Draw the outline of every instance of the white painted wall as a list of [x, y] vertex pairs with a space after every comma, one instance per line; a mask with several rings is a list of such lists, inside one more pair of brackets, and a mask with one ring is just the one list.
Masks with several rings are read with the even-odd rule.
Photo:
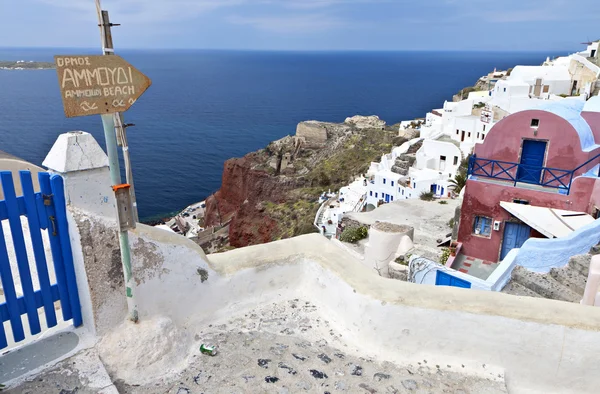
[[[243, 313], [267, 301], [300, 298], [314, 303], [333, 329], [343, 334], [344, 345], [360, 351], [362, 356], [399, 363], [427, 362], [444, 370], [467, 372], [485, 376], [504, 369], [510, 393], [586, 392], [594, 393], [600, 383], [600, 376], [590, 369], [600, 352], [600, 310], [552, 300], [517, 297], [497, 293], [416, 285], [379, 277], [348, 254], [317, 234], [245, 248], [206, 257], [197, 245], [183, 237], [141, 224], [132, 234], [131, 241], [134, 249], [141, 244], [154, 255], [152, 259], [134, 259], [134, 270], [140, 283], [137, 289], [140, 318], [166, 317], [172, 319], [176, 328], [193, 332], [195, 328]], [[198, 268], [208, 271], [208, 280], [203, 283], [197, 273]]]
[[412, 240], [414, 236], [414, 229], [410, 228], [394, 231], [383, 231], [378, 228], [377, 223], [369, 228], [368, 242], [365, 246], [365, 254], [364, 261], [367, 266], [374, 269], [380, 276], [389, 277], [389, 263], [399, 256], [411, 250], [414, 246]]
[[112, 190], [107, 156], [92, 135], [86, 132], [79, 131], [60, 134], [43, 163], [52, 173], [56, 173], [62, 176], [65, 182], [65, 197], [68, 205], [92, 213], [109, 218], [116, 218], [116, 203], [113, 190]]
[[597, 245], [600, 241], [600, 219], [599, 219], [573, 232], [565, 237], [551, 239], [531, 238], [526, 241], [519, 250], [516, 260], [516, 265], [522, 266], [531, 271], [545, 273], [549, 272], [553, 268], [558, 268], [566, 266], [570, 258], [575, 255], [587, 253], [592, 246]]
[[501, 291], [511, 278], [512, 271], [516, 265], [516, 257], [519, 250], [512, 250], [485, 281], [480, 279], [445, 266], [433, 261], [417, 256], [412, 256], [409, 265], [409, 281], [417, 284], [436, 285], [437, 270], [448, 274], [471, 283], [471, 289], [490, 291]]

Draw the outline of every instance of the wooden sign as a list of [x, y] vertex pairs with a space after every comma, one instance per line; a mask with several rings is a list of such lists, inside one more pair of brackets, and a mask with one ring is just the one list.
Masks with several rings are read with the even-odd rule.
[[54, 56], [64, 109], [66, 117], [74, 117], [127, 111], [151, 84], [151, 80], [122, 58], [116, 55], [98, 56]]

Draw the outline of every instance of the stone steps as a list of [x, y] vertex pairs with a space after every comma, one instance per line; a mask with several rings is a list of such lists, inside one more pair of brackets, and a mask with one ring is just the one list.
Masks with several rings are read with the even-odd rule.
[[578, 270], [574, 269], [567, 265], [566, 267], [560, 268], [553, 268], [550, 272], [550, 276], [571, 290], [580, 295], [583, 296], [587, 280], [587, 277], [581, 274]]
[[503, 293], [519, 296], [525, 296], [537, 298], [544, 298], [543, 296], [516, 282], [511, 280], [502, 290]]
[[561, 283], [548, 274], [541, 274], [529, 271], [525, 268], [517, 266], [513, 271], [512, 276], [512, 280], [545, 298], [571, 302], [580, 302], [582, 295]]
[[588, 274], [592, 256], [589, 253], [584, 255], [577, 255], [570, 258], [568, 265], [569, 268], [576, 271], [587, 279]]

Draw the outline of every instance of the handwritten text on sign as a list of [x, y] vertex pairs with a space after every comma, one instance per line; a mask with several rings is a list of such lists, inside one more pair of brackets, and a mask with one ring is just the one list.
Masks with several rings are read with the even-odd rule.
[[119, 56], [55, 56], [60, 87], [66, 116], [70, 117], [119, 112], [126, 111], [141, 95], [150, 85], [151, 81], [139, 71]]

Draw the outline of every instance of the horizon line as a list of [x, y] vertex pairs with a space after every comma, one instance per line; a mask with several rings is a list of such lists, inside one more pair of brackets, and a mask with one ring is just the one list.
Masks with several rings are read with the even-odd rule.
[[[469, 52], [492, 53], [532, 53], [555, 52], [561, 52], [576, 53], [566, 49], [544, 49], [526, 50], [522, 49], [508, 50], [470, 49], [369, 49], [285, 49], [275, 48], [269, 49], [247, 48], [185, 48], [161, 48], [127, 47], [115, 48], [116, 52], [123, 50], [128, 51], [217, 51], [225, 52], [227, 51], [246, 52]], [[101, 51], [100, 47], [79, 47], [57, 46], [56, 47], [44, 46], [39, 47], [33, 46], [0, 46], [0, 50], [25, 50], [74, 49], [90, 51]]]

